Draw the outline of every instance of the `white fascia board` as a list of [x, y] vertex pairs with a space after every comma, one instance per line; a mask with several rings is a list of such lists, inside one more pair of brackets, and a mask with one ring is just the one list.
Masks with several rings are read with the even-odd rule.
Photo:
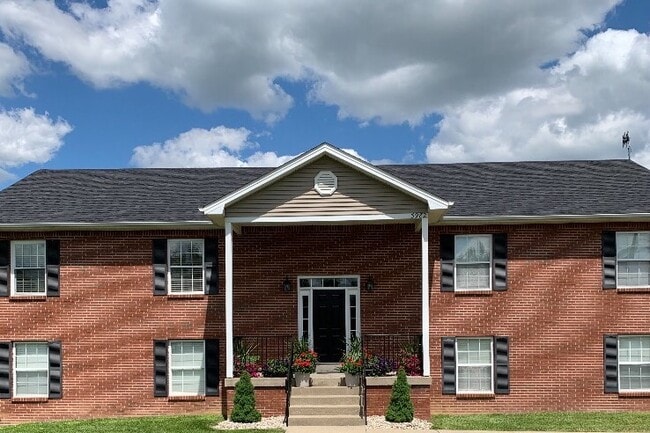
[[69, 230], [134, 230], [157, 229], [180, 229], [197, 230], [209, 228], [216, 228], [212, 221], [187, 221], [171, 222], [149, 221], [138, 222], [122, 221], [120, 222], [109, 222], [93, 223], [71, 222], [48, 222], [26, 223], [10, 223], [0, 224], [0, 232], [13, 231], [46, 231]]
[[327, 143], [323, 143], [279, 167], [266, 175], [206, 206], [198, 209], [208, 215], [224, 215], [225, 207], [255, 192], [324, 155], [329, 156], [354, 168], [403, 192], [427, 203], [429, 210], [446, 209], [453, 204], [435, 196], [400, 179], [387, 173], [371, 164], [353, 156]]
[[243, 217], [228, 217], [226, 221], [236, 224], [281, 224], [304, 223], [332, 223], [355, 222], [380, 221], [411, 221], [414, 223], [420, 221], [420, 218], [415, 218], [413, 214], [405, 213], [403, 214], [382, 214], [360, 215], [332, 215], [318, 216], [320, 215], [307, 216], [303, 215], [299, 216], [265, 216]]
[[474, 225], [497, 224], [520, 224], [543, 223], [555, 223], [559, 224], [563, 223], [580, 222], [615, 222], [619, 221], [642, 222], [650, 222], [650, 213], [630, 213], [628, 214], [609, 214], [575, 215], [542, 215], [538, 216], [524, 215], [480, 216], [445, 216], [436, 224], [443, 225]]

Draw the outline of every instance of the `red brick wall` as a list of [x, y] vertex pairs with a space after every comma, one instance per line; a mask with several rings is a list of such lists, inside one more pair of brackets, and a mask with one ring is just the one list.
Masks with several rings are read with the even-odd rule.
[[[383, 416], [389, 404], [392, 386], [374, 386], [367, 388], [368, 416], [374, 415]], [[412, 386], [410, 392], [415, 411], [415, 417], [422, 419], [429, 419], [430, 415], [430, 386]]]
[[[601, 289], [601, 230], [650, 229], [649, 224], [574, 224], [473, 227], [432, 227], [430, 233], [431, 283], [431, 412], [515, 412], [533, 410], [650, 410], [650, 397], [626, 398], [603, 393], [602, 338], [604, 333], [650, 333], [650, 293], [623, 293]], [[0, 298], [0, 340], [63, 340], [63, 399], [31, 404], [0, 400], [0, 423], [45, 419], [220, 411], [229, 403], [216, 396], [199, 402], [174, 402], [152, 396], [153, 339], [198, 338], [220, 338], [222, 370], [225, 374], [224, 294], [194, 299], [176, 299], [152, 296], [151, 239], [159, 238], [216, 236], [223, 240], [223, 230], [199, 232], [81, 232], [0, 234], [3, 239], [61, 239], [61, 297], [39, 302]], [[375, 280], [375, 292], [361, 291], [362, 329], [364, 333], [397, 332], [420, 333], [420, 236], [411, 225], [369, 225], [350, 227], [243, 228], [243, 234], [234, 236], [235, 335], [296, 334], [297, 297], [295, 287], [297, 275], [360, 274], [363, 283], [371, 273]], [[441, 394], [440, 343], [441, 336], [478, 336], [503, 334], [510, 337], [511, 394], [490, 399], [459, 399]], [[463, 296], [439, 292], [439, 233], [493, 233], [508, 232], [508, 291], [484, 296]], [[295, 288], [284, 294], [279, 285], [287, 274]], [[221, 283], [223, 288], [223, 241], [220, 245]], [[277, 410], [270, 404], [264, 411]]]
[[[601, 234], [602, 230], [650, 230], [650, 224], [563, 224], [557, 225], [495, 226], [487, 227], [438, 227], [433, 229], [430, 238], [430, 255], [435, 261], [432, 274], [430, 312], [431, 374], [433, 378], [431, 406], [431, 413], [554, 411], [650, 410], [650, 397], [628, 398], [603, 393], [603, 334], [608, 333], [650, 333], [650, 293], [618, 293], [614, 290], [603, 290], [601, 279]], [[501, 335], [510, 336], [510, 394], [488, 399], [461, 399], [441, 394], [441, 336], [486, 336]], [[439, 237], [440, 233], [508, 233], [508, 291], [495, 292], [488, 296], [466, 296], [440, 292]]]
[[[255, 388], [256, 407], [263, 417], [276, 416], [285, 416], [286, 393], [283, 387], [277, 388], [266, 388]], [[228, 418], [232, 411], [234, 395], [234, 388], [228, 387], [226, 390], [222, 403], [223, 406], [222, 411], [224, 417]]]
[[199, 402], [183, 402], [153, 397], [153, 339], [220, 338], [224, 354], [224, 294], [196, 299], [174, 299], [152, 295], [152, 239], [159, 237], [191, 237], [222, 236], [222, 232], [211, 232], [35, 233], [16, 235], [1, 233], [0, 237], [7, 239], [35, 239], [54, 238], [61, 239], [61, 297], [39, 301], [20, 301], [0, 297], [0, 341], [38, 340], [62, 340], [63, 398], [42, 403], [20, 403], [0, 399], [0, 424], [24, 421], [71, 418], [83, 418], [122, 415], [143, 415], [177, 413], [220, 412], [220, 397], [209, 397]]
[[[21, 403], [0, 399], [0, 423], [51, 419], [221, 411], [230, 403], [218, 397], [209, 397], [199, 402], [182, 402], [153, 397], [153, 339], [219, 338], [221, 342], [221, 374], [225, 376], [225, 355], [224, 290], [215, 296], [181, 299], [152, 296], [151, 239], [219, 236], [220, 286], [224, 287], [223, 230], [199, 232], [117, 232], [1, 233], [0, 239], [61, 239], [61, 297], [35, 301], [0, 298], [0, 341], [34, 341], [61, 340], [63, 351], [63, 399], [37, 403]], [[363, 332], [420, 332], [419, 236], [411, 226], [373, 226], [350, 227], [244, 228], [243, 234], [234, 236], [235, 297], [234, 301], [235, 335], [296, 334], [297, 295], [295, 288], [297, 274], [361, 274], [362, 282], [372, 273], [376, 283], [375, 292], [361, 292]], [[275, 396], [259, 399], [263, 413], [277, 412], [279, 400]], [[286, 274], [291, 277], [294, 288], [290, 293], [282, 292], [280, 285]], [[393, 295], [396, 291], [403, 294], [397, 300]]]

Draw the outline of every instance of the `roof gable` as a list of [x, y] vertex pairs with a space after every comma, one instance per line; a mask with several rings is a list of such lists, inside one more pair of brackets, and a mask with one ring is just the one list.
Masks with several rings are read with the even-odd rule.
[[319, 159], [326, 156], [337, 162], [353, 169], [364, 175], [383, 183], [407, 195], [425, 203], [428, 211], [446, 211], [452, 204], [389, 173], [367, 162], [353, 156], [327, 143], [322, 144], [308, 151], [243, 187], [236, 190], [199, 210], [212, 218], [219, 219], [225, 216], [226, 208], [251, 195], [262, 190], [272, 184], [301, 169]]

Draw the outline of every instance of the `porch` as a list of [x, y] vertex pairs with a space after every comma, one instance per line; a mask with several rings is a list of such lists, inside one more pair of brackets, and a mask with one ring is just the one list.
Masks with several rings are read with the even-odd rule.
[[338, 364], [352, 338], [360, 338], [366, 351], [379, 358], [385, 365], [402, 363], [408, 355], [414, 374], [429, 376], [428, 338], [423, 339], [422, 335], [428, 335], [428, 290], [423, 290], [421, 259], [422, 232], [415, 231], [413, 223], [341, 226], [242, 227], [239, 234], [233, 234], [232, 305], [228, 305], [229, 296], [226, 292], [226, 332], [230, 324], [232, 334], [226, 338], [226, 378], [234, 377], [242, 362], [252, 359], [260, 370], [270, 361], [288, 357], [291, 341], [304, 338], [318, 354], [320, 363]]

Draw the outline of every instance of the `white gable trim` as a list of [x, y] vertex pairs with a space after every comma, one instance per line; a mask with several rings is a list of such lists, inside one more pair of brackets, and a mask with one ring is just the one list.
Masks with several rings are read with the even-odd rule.
[[323, 143], [318, 146], [306, 152], [258, 179], [206, 206], [198, 209], [208, 216], [224, 216], [226, 207], [258, 191], [291, 173], [325, 155], [354, 168], [363, 173], [415, 198], [427, 203], [429, 211], [448, 209], [454, 203], [446, 201], [391, 175], [369, 163], [353, 156], [327, 143]]

